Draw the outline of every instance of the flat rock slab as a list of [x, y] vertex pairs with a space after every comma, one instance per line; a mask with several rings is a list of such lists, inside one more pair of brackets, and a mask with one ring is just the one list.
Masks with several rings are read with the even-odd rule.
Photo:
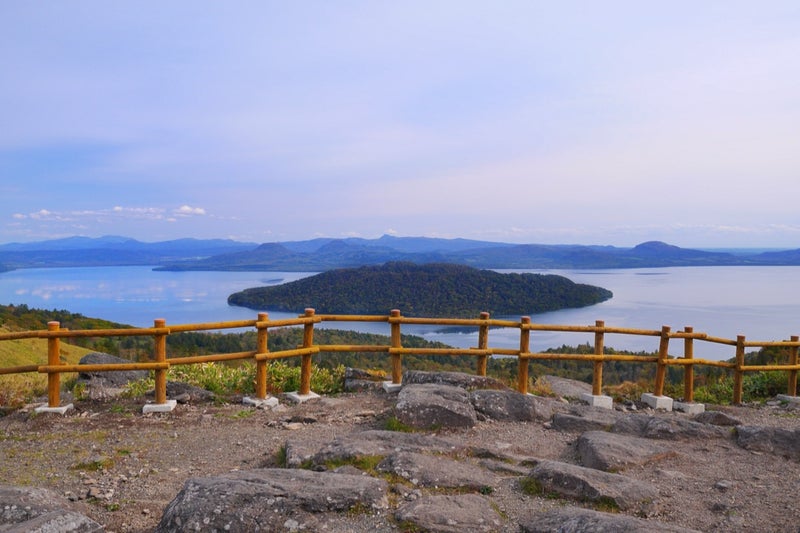
[[474, 375], [458, 372], [429, 372], [423, 371], [409, 370], [404, 372], [402, 379], [403, 385], [418, 384], [433, 384], [448, 385], [470, 390], [481, 389], [510, 390], [507, 386], [500, 381], [490, 377]]
[[501, 530], [502, 520], [486, 498], [471, 493], [466, 495], [437, 495], [424, 497], [401, 507], [395, 512], [395, 519], [409, 531], [422, 531], [438, 533], [492, 532]]
[[497, 486], [500, 480], [499, 476], [481, 467], [442, 456], [435, 456], [417, 453], [399, 452], [388, 456], [376, 466], [376, 470], [394, 474], [409, 481], [415, 486], [459, 489], [477, 492], [491, 491]]
[[739, 426], [736, 428], [737, 444], [742, 448], [753, 451], [764, 452], [778, 455], [795, 460], [800, 460], [800, 431], [781, 428], [752, 426]]
[[365, 476], [292, 469], [259, 469], [247, 471], [234, 472], [214, 477], [188, 479], [179, 493], [167, 507], [157, 528], [156, 532], [191, 531], [228, 531], [233, 532], [276, 531], [285, 529], [284, 524], [290, 519], [298, 523], [315, 520], [308, 513], [344, 512], [354, 509], [388, 509], [388, 486], [385, 481]]
[[582, 434], [577, 441], [577, 449], [581, 464], [586, 467], [605, 471], [618, 472], [629, 466], [645, 464], [668, 456], [671, 452], [668, 447], [649, 439], [600, 431], [590, 431]]
[[[459, 451], [462, 447], [443, 439], [420, 433], [410, 433], [379, 430], [370, 430], [339, 437], [307, 457], [316, 465], [323, 465], [333, 462], [344, 462], [361, 457], [374, 456], [384, 457], [400, 451], [411, 452], [448, 453]], [[291, 444], [287, 442], [287, 463], [292, 467], [300, 466], [302, 461], [290, 460], [289, 451]], [[301, 440], [297, 442], [297, 448], [302, 448], [305, 441]]]
[[546, 375], [541, 378], [548, 383], [552, 392], [562, 398], [569, 399], [580, 399], [582, 394], [592, 394], [592, 388], [591, 384], [571, 379], [550, 375]]
[[579, 411], [574, 410], [568, 413], [554, 413], [552, 421], [552, 428], [560, 431], [571, 432], [580, 432], [591, 431], [595, 430], [606, 431], [611, 429], [620, 417], [617, 413], [603, 409], [588, 407]]
[[490, 419], [500, 421], [540, 421], [549, 420], [553, 414], [551, 401], [529, 395], [524, 395], [512, 390], [475, 390], [470, 395], [470, 400], [476, 412]]
[[576, 500], [600, 503], [617, 507], [622, 510], [631, 510], [650, 514], [659, 495], [657, 488], [649, 483], [634, 480], [624, 476], [570, 464], [553, 461], [541, 461], [531, 472], [529, 477], [535, 480], [543, 494], [553, 493]]
[[674, 440], [691, 439], [712, 439], [729, 438], [733, 435], [730, 429], [685, 419], [677, 416], [670, 418], [636, 414], [620, 418], [613, 426], [611, 430], [616, 433], [620, 433], [654, 439]]
[[655, 532], [674, 533], [701, 533], [697, 531], [659, 522], [637, 518], [625, 515], [604, 513], [587, 509], [571, 507], [566, 507], [552, 510], [545, 513], [533, 515], [520, 523], [520, 533], [595, 533], [599, 532], [628, 533], [651, 533]]
[[81, 533], [91, 533], [104, 531], [104, 527], [86, 516], [68, 508], [68, 503], [58, 495], [46, 489], [0, 485], [0, 531], [11, 533], [36, 532]]
[[694, 421], [701, 423], [728, 427], [741, 425], [742, 423], [740, 420], [725, 413], [718, 411], [706, 411], [695, 416]]
[[416, 429], [467, 428], [474, 427], [477, 422], [477, 415], [470, 401], [468, 392], [461, 388], [448, 385], [424, 384], [404, 385], [398, 396], [398, 400], [395, 409], [395, 415], [400, 422]]

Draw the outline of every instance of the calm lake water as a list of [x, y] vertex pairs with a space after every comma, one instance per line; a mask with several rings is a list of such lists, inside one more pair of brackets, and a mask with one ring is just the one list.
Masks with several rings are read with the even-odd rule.
[[[800, 267], [688, 267], [682, 268], [553, 271], [535, 270], [513, 270], [517, 272], [552, 273], [564, 275], [576, 282], [598, 285], [613, 291], [613, 299], [591, 307], [532, 315], [532, 322], [550, 324], [593, 325], [596, 320], [604, 320], [607, 326], [658, 329], [667, 324], [677, 331], [687, 325], [713, 336], [735, 339], [738, 334], [746, 335], [748, 340], [781, 340], [800, 333]], [[148, 267], [95, 267], [89, 268], [25, 269], [0, 274], [0, 304], [22, 304], [45, 309], [64, 309], [89, 316], [142, 327], [151, 326], [155, 318], [165, 318], [169, 324], [212, 322], [256, 318], [257, 311], [227, 305], [227, 295], [246, 288], [288, 282], [314, 273], [258, 272], [157, 272]], [[460, 347], [476, 346], [477, 334], [473, 332], [442, 331], [423, 326], [403, 327], [403, 333], [412, 333]], [[573, 345], [594, 341], [590, 334], [533, 332], [531, 342], [534, 351], [567, 344]], [[658, 338], [608, 335], [605, 344], [621, 350], [657, 350]], [[519, 330], [500, 329], [489, 332], [490, 346], [514, 348], [519, 346]], [[720, 359], [734, 356], [733, 347], [697, 342], [695, 357]], [[346, 323], [329, 323], [323, 327], [348, 328], [389, 335], [388, 324], [350, 325]], [[273, 319], [289, 317], [295, 314], [269, 312]], [[671, 352], [679, 355], [682, 349], [677, 346]]]

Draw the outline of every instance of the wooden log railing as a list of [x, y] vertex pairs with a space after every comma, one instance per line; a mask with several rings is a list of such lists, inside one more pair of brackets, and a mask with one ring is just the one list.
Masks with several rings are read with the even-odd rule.
[[[691, 402], [694, 397], [694, 367], [711, 366], [731, 370], [734, 376], [733, 403], [742, 403], [745, 372], [780, 371], [788, 373], [787, 396], [797, 396], [797, 373], [800, 368], [800, 337], [792, 335], [788, 341], [748, 341], [741, 335], [735, 340], [713, 337], [688, 327], [674, 333], [668, 325], [656, 330], [611, 327], [599, 320], [592, 326], [557, 325], [532, 323], [530, 317], [522, 316], [519, 321], [491, 319], [487, 312], [474, 319], [404, 317], [399, 310], [392, 310], [389, 315], [351, 315], [317, 314], [310, 308], [297, 318], [270, 320], [267, 313], [259, 313], [256, 319], [210, 323], [168, 325], [164, 319], [156, 319], [152, 328], [73, 330], [61, 329], [59, 322], [49, 322], [47, 330], [0, 333], [0, 341], [35, 338], [47, 338], [47, 364], [0, 368], [0, 375], [37, 372], [48, 374], [48, 407], [58, 407], [60, 403], [61, 374], [72, 372], [98, 372], [128, 370], [147, 370], [155, 373], [156, 404], [166, 403], [166, 382], [170, 366], [236, 360], [251, 360], [255, 362], [255, 393], [257, 398], [266, 399], [270, 360], [301, 357], [300, 395], [310, 394], [312, 357], [321, 352], [351, 351], [385, 353], [391, 358], [391, 384], [401, 385], [403, 354], [476, 357], [478, 375], [486, 376], [489, 356], [517, 357], [518, 363], [517, 390], [524, 394], [528, 392], [530, 359], [592, 362], [592, 394], [601, 395], [603, 383], [603, 363], [616, 361], [656, 365], [654, 395], [663, 396], [668, 366], [684, 367], [684, 401]], [[119, 336], [146, 336], [154, 338], [153, 361], [121, 364], [63, 364], [59, 359], [61, 339], [85, 337], [114, 337]], [[256, 351], [251, 351], [173, 358], [167, 357], [166, 336], [180, 332], [235, 329], [255, 327], [257, 334]], [[314, 343], [314, 327], [320, 322], [384, 322], [390, 325], [389, 345], [322, 345]], [[407, 348], [402, 345], [401, 326], [415, 324], [478, 328], [478, 346], [470, 348]], [[569, 332], [594, 334], [594, 349], [592, 354], [540, 353], [530, 351], [531, 335], [536, 332]], [[606, 334], [631, 335], [659, 338], [656, 356], [605, 354]], [[302, 345], [293, 349], [270, 352], [268, 348], [269, 328], [303, 327]], [[784, 346], [789, 355], [787, 364], [745, 365], [745, 349]], [[696, 341], [733, 346], [735, 358], [734, 363], [695, 358]], [[491, 347], [489, 339], [491, 328], [519, 329], [519, 349]], [[670, 339], [683, 339], [683, 355], [669, 355]]]

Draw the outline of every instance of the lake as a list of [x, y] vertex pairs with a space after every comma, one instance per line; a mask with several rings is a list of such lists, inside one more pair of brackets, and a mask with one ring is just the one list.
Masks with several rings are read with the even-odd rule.
[[[614, 292], [613, 299], [594, 306], [532, 315], [532, 322], [550, 324], [593, 325], [596, 320], [604, 320], [607, 326], [657, 329], [666, 324], [676, 330], [689, 326], [713, 336], [735, 339], [738, 334], [747, 335], [748, 340], [781, 340], [800, 333], [800, 266], [787, 267], [697, 267], [597, 270], [512, 270], [516, 272], [550, 273], [561, 274], [576, 282], [602, 286]], [[89, 316], [142, 327], [152, 326], [155, 318], [165, 318], [169, 324], [212, 322], [257, 318], [257, 311], [227, 305], [227, 295], [246, 288], [293, 281], [314, 274], [290, 272], [162, 272], [139, 266], [35, 269], [23, 269], [0, 274], [0, 304], [22, 304], [45, 309], [64, 309]], [[477, 346], [477, 333], [452, 330], [443, 331], [427, 326], [404, 326], [403, 333], [412, 333], [460, 347]], [[540, 350], [565, 344], [575, 345], [594, 341], [591, 334], [532, 332], [531, 349]], [[606, 345], [619, 349], [655, 351], [658, 345], [658, 338], [615, 335], [607, 335]], [[519, 345], [519, 330], [502, 329], [489, 332], [490, 347], [515, 348]], [[697, 342], [695, 356], [699, 358], [722, 359], [734, 356], [733, 347]], [[350, 329], [389, 335], [389, 324], [368, 324], [328, 323], [322, 327]], [[270, 312], [272, 319], [291, 317], [295, 314]], [[677, 346], [671, 353], [681, 353]]]

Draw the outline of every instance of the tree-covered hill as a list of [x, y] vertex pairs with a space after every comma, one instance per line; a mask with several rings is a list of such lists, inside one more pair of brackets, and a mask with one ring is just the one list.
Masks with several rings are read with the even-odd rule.
[[229, 304], [262, 310], [301, 312], [304, 308], [312, 307], [319, 313], [362, 314], [386, 314], [392, 309], [400, 309], [405, 316], [468, 317], [473, 318], [483, 311], [499, 316], [541, 313], [554, 310], [592, 305], [611, 298], [613, 294], [604, 288], [576, 283], [562, 276], [535, 274], [505, 274], [458, 265], [439, 263], [420, 265], [407, 262], [390, 262], [383, 265], [333, 270], [282, 285], [253, 288], [233, 294], [228, 299]]

